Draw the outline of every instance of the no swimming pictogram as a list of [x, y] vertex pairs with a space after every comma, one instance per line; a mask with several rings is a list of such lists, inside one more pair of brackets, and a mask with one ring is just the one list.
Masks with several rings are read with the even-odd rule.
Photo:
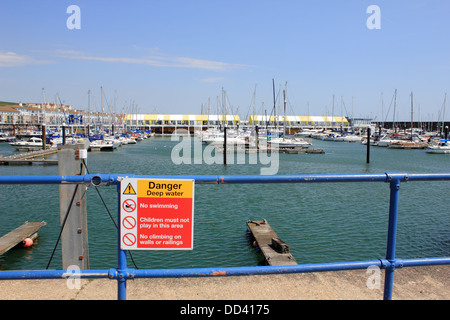
[[136, 208], [136, 204], [134, 200], [130, 199], [126, 199], [125, 201], [124, 199], [122, 206], [123, 210], [124, 210], [129, 213], [133, 212]]

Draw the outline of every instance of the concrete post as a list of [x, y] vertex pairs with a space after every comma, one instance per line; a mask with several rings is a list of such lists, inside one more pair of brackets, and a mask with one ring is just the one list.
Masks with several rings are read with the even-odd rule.
[[[70, 184], [62, 184], [59, 186], [60, 206], [60, 219], [61, 227], [65, 226], [61, 235], [62, 265], [64, 270], [71, 266], [76, 265], [81, 269], [89, 269], [88, 241], [87, 224], [86, 193], [87, 186], [80, 184], [76, 185]], [[82, 158], [86, 158], [89, 141], [85, 140], [81, 140], [77, 144], [61, 146], [58, 152], [58, 171], [59, 175], [82, 175], [86, 174], [86, 170], [82, 162]]]

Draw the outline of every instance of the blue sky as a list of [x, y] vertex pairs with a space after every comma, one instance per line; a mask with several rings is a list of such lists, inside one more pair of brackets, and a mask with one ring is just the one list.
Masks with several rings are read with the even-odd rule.
[[[392, 120], [394, 90], [397, 89], [397, 116], [405, 120], [410, 120], [410, 92], [414, 93], [414, 119], [423, 121], [437, 120], [443, 109], [445, 93], [450, 89], [450, 2], [446, 0], [385, 1], [377, 0], [302, 1], [298, 0], [241, 0], [87, 1], [0, 1], [0, 100], [42, 102], [42, 88], [45, 88], [46, 100], [54, 101], [56, 95], [76, 108], [87, 109], [89, 89], [91, 92], [91, 110], [100, 111], [100, 86], [105, 90], [104, 108], [116, 98], [116, 112], [131, 111], [130, 104], [137, 105], [139, 113], [201, 113], [202, 104], [206, 111], [209, 100], [211, 113], [215, 113], [224, 88], [227, 95], [229, 108], [245, 117], [253, 108], [253, 96], [256, 87], [255, 109], [260, 113], [264, 107], [270, 115], [273, 107], [272, 84], [274, 78], [277, 96], [287, 82], [288, 114], [305, 115], [339, 115]], [[67, 29], [66, 21], [72, 15], [65, 11], [72, 4], [80, 7], [80, 29]], [[365, 12], [371, 4], [380, 7], [380, 29], [369, 29], [365, 23], [372, 14]], [[450, 103], [448, 103], [445, 119], [450, 120]]]

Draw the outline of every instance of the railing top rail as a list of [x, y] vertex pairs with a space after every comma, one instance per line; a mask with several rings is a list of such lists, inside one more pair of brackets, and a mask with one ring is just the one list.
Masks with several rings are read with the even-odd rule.
[[371, 173], [367, 174], [310, 174], [288, 175], [140, 175], [118, 174], [98, 174], [76, 175], [58, 176], [60, 175], [48, 176], [0, 176], [0, 184], [77, 184], [110, 185], [117, 184], [125, 177], [131, 178], [160, 179], [194, 179], [196, 184], [230, 184], [253, 183], [315, 183], [338, 182], [389, 182], [393, 180], [406, 181], [425, 181], [450, 180], [450, 173]]

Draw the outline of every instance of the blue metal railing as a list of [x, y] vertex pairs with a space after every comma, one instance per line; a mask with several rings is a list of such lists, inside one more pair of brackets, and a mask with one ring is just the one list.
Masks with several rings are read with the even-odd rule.
[[[131, 279], [140, 278], [187, 277], [234, 276], [257, 274], [301, 273], [365, 269], [371, 266], [375, 266], [385, 270], [384, 299], [391, 300], [395, 268], [450, 264], [450, 257], [427, 258], [417, 259], [399, 259], [395, 257], [399, 192], [401, 182], [412, 181], [440, 181], [450, 180], [450, 173], [383, 173], [378, 174], [282, 175], [265, 176], [261, 175], [224, 175], [158, 176], [127, 175], [125, 177], [151, 179], [161, 178], [168, 179], [194, 179], [196, 184], [231, 184], [254, 183], [321, 183], [344, 182], [387, 182], [390, 186], [390, 194], [389, 217], [387, 245], [385, 259], [349, 262], [306, 264], [283, 266], [232, 267], [224, 268], [157, 269], [133, 269], [127, 267], [126, 251], [120, 249], [120, 240], [118, 242], [118, 268], [91, 270], [82, 270], [75, 274], [66, 270], [36, 270], [14, 271], [0, 271], [0, 279], [62, 279], [77, 276], [81, 278], [103, 278], [116, 279], [118, 283], [118, 300], [126, 299], [126, 281]], [[82, 176], [0, 176], [0, 184], [85, 184], [97, 186], [102, 185], [116, 185], [120, 193], [120, 181], [125, 175], [103, 174], [90, 174]], [[120, 239], [120, 229], [117, 236]], [[120, 211], [120, 202], [118, 206]]]

